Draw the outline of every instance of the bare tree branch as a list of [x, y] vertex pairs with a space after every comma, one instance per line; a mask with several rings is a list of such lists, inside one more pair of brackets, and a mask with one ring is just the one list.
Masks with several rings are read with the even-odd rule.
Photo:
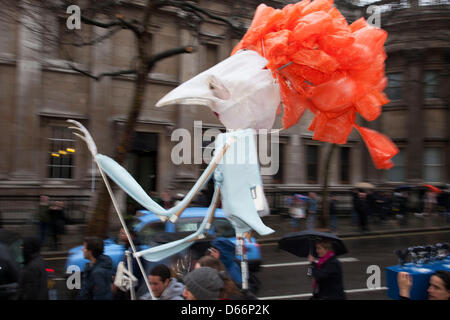
[[71, 43], [65, 42], [59, 42], [62, 44], [72, 45], [76, 47], [90, 46], [95, 45], [102, 42], [104, 40], [109, 38], [122, 29], [118, 27], [110, 30], [106, 33], [90, 41], [82, 42], [69, 42]]
[[[155, 55], [148, 59], [147, 66], [147, 70], [150, 71], [157, 62], [164, 59], [180, 54], [185, 53], [190, 53], [194, 52], [195, 48], [190, 46], [182, 47], [167, 50]], [[72, 64], [68, 64], [69, 68], [82, 74], [99, 82], [103, 77], [111, 77], [130, 74], [136, 74], [138, 70], [134, 69], [122, 70], [117, 71], [100, 73], [99, 75], [94, 75], [87, 71], [81, 69]]]
[[100, 74], [96, 76], [89, 72], [81, 69], [72, 64], [69, 64], [70, 69], [71, 69], [97, 81], [101, 80], [101, 78], [109, 76], [111, 77], [129, 74], [136, 74], [137, 71], [134, 69], [127, 70], [123, 70], [112, 72], [105, 72]]
[[155, 64], [159, 61], [169, 57], [184, 53], [191, 53], [195, 51], [195, 47], [189, 46], [182, 46], [184, 47], [175, 48], [167, 50], [153, 56], [148, 60], [147, 65], [148, 70], [150, 71]]
[[178, 6], [183, 9], [192, 12], [199, 12], [210, 18], [214, 20], [221, 21], [225, 23], [231, 27], [231, 28], [235, 28], [236, 27], [231, 21], [227, 19], [213, 14], [209, 12], [204, 9], [199, 7], [193, 3], [191, 2], [184, 2], [174, 1], [174, 6], [176, 2], [177, 3], [179, 3], [175, 5]]

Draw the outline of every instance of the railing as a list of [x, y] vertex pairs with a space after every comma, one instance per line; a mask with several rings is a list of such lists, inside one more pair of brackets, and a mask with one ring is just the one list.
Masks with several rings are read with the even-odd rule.
[[[37, 216], [40, 197], [38, 196], [0, 196], [0, 224], [32, 224], [37, 222]], [[52, 196], [49, 202], [58, 201], [62, 201], [64, 204], [64, 215], [66, 220], [66, 224], [82, 224], [86, 222], [86, 215], [92, 198], [88, 196]]]
[[[289, 210], [288, 199], [294, 195], [300, 193], [307, 196], [307, 192], [303, 191], [291, 190], [284, 190], [270, 189], [268, 188], [264, 190], [270, 208], [271, 214], [288, 214]], [[338, 215], [350, 215], [352, 207], [352, 199], [350, 191], [329, 191], [337, 196], [337, 200], [336, 210]], [[318, 208], [319, 212], [321, 210], [322, 200], [322, 190], [310, 190], [315, 192], [317, 196]]]

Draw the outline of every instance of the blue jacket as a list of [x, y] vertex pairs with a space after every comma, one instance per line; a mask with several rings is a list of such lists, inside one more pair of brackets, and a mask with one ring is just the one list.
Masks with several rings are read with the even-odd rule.
[[234, 243], [227, 239], [222, 237], [219, 237], [212, 242], [211, 246], [215, 248], [220, 251], [220, 260], [225, 266], [229, 275], [237, 284], [242, 285], [242, 276], [241, 269], [238, 264], [235, 260], [235, 247]]
[[113, 264], [111, 258], [105, 255], [100, 255], [97, 259], [94, 265], [87, 263], [83, 274], [81, 288], [78, 298], [80, 300], [112, 300], [112, 295], [111, 288], [113, 273]]

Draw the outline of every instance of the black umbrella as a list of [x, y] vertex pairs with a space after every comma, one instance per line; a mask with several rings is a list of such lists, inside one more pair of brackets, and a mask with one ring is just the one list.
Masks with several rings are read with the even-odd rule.
[[342, 255], [347, 253], [348, 251], [341, 239], [339, 239], [336, 235], [329, 233], [322, 232], [311, 230], [307, 230], [305, 231], [295, 232], [287, 234], [279, 240], [279, 248], [283, 250], [293, 254], [299, 257], [306, 257], [310, 254], [317, 257], [315, 242], [319, 240], [327, 240], [331, 242], [333, 246], [333, 250], [336, 255]]

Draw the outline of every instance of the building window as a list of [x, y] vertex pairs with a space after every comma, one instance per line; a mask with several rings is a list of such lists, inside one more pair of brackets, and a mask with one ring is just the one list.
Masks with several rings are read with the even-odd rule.
[[424, 164], [424, 175], [423, 177], [426, 182], [441, 182], [442, 178], [443, 166], [443, 156], [442, 149], [438, 147], [429, 147], [424, 149], [424, 154], [423, 158]]
[[218, 51], [219, 53], [218, 47], [219, 49], [218, 45], [211, 44], [207, 44], [205, 45], [206, 51], [206, 59], [205, 70], [206, 70], [214, 66], [218, 63], [219, 58]]
[[348, 147], [343, 147], [341, 148], [340, 159], [340, 182], [343, 184], [349, 184], [350, 182], [350, 150], [352, 150]]
[[424, 98], [439, 98], [439, 73], [436, 71], [425, 71], [424, 76]]
[[306, 154], [307, 160], [307, 183], [318, 183], [318, 169], [319, 165], [318, 161], [319, 157], [318, 153], [319, 149], [318, 146], [314, 145], [308, 145]]
[[404, 148], [399, 148], [399, 153], [395, 156], [392, 158], [393, 164], [394, 162], [394, 167], [393, 167], [387, 171], [387, 180], [391, 182], [400, 182], [405, 181], [405, 163]]
[[387, 75], [388, 81], [386, 92], [387, 95], [390, 100], [401, 100], [402, 98], [402, 85], [403, 77], [402, 73], [392, 73]]
[[50, 126], [49, 149], [48, 176], [50, 178], [73, 179], [74, 166], [75, 140], [70, 129], [60, 126]]

